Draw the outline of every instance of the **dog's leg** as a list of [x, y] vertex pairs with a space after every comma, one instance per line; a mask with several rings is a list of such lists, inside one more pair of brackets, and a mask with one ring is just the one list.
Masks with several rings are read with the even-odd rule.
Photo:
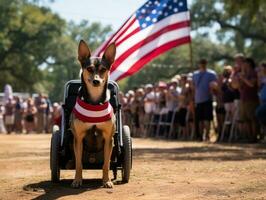
[[74, 135], [74, 145], [75, 161], [76, 169], [75, 178], [72, 183], [72, 187], [76, 188], [82, 185], [82, 161], [83, 143], [83, 139], [85, 135], [85, 133], [82, 133]]
[[113, 184], [109, 177], [110, 160], [111, 158], [113, 146], [113, 133], [114, 129], [112, 129], [112, 132], [105, 132], [104, 135], [105, 142], [104, 143], [104, 157], [103, 174], [103, 186], [106, 188], [112, 188], [113, 186]]

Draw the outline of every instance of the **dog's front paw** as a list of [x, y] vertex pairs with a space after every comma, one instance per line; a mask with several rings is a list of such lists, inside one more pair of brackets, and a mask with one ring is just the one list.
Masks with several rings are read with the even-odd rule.
[[113, 184], [112, 181], [109, 180], [109, 181], [104, 182], [106, 181], [103, 182], [103, 187], [106, 188], [113, 188]]
[[74, 179], [71, 185], [73, 188], [77, 188], [81, 186], [82, 186], [82, 179]]

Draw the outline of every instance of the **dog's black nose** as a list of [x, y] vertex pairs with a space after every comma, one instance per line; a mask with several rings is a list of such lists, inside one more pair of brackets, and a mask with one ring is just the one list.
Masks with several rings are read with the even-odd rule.
[[98, 80], [93, 80], [93, 84], [96, 86], [100, 84], [100, 81]]

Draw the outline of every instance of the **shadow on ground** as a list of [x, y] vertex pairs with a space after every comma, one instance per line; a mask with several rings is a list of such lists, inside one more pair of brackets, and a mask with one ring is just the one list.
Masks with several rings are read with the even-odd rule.
[[188, 146], [177, 148], [137, 148], [133, 150], [133, 159], [143, 158], [156, 160], [162, 159], [186, 161], [194, 161], [192, 160], [199, 161], [209, 160], [218, 161], [239, 161], [259, 159], [266, 159], [266, 144], [236, 144], [232, 145], [224, 144], [212, 144], [204, 146]]
[[[87, 179], [83, 180], [83, 186], [79, 188], [75, 189], [76, 188], [71, 188], [71, 184], [73, 180], [74, 179], [64, 179], [59, 182], [61, 183], [53, 183], [49, 181], [43, 181], [36, 183], [29, 184], [23, 187], [23, 190], [28, 192], [32, 192], [37, 194], [41, 193], [40, 195], [32, 199], [35, 200], [41, 200], [58, 199], [58, 198], [67, 196], [72, 195], [80, 194], [87, 191], [98, 190], [96, 189], [102, 188], [102, 179]], [[119, 182], [114, 182], [115, 185], [120, 184], [122, 184]], [[106, 189], [111, 191], [113, 189]]]

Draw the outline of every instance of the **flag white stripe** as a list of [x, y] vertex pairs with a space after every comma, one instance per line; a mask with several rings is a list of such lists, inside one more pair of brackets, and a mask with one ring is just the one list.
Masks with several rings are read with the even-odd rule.
[[112, 107], [110, 103], [107, 108], [105, 110], [99, 111], [93, 111], [85, 109], [76, 102], [75, 107], [76, 110], [83, 115], [87, 117], [103, 117], [111, 113], [112, 109]]
[[[115, 80], [130, 69], [132, 66], [144, 56], [155, 49], [169, 42], [186, 37], [190, 35], [190, 30], [189, 26], [184, 28], [176, 29], [174, 30], [161, 35], [155, 39], [140, 48], [129, 56], [120, 64], [116, 70], [111, 73], [111, 80]], [[118, 50], [120, 51], [119, 47]]]
[[165, 18], [162, 20], [153, 25], [150, 26], [133, 35], [122, 43], [117, 47], [116, 58], [116, 59], [120, 57], [124, 52], [128, 50], [128, 49], [144, 39], [150, 35], [157, 32], [163, 28], [172, 24], [178, 23], [183, 21], [187, 21], [189, 20], [188, 15], [189, 17], [189, 12], [181, 12], [183, 13], [178, 13]]

